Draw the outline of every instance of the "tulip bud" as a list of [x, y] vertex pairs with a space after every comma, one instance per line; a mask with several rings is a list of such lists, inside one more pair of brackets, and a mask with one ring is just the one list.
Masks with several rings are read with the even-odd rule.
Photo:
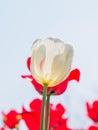
[[64, 80], [66, 78], [70, 71], [72, 62], [73, 52], [73, 47], [71, 45], [67, 44], [66, 44], [62, 41], [58, 39], [52, 38], [48, 38], [44, 40], [37, 40], [33, 43], [32, 50], [31, 62], [30, 66], [30, 70], [32, 75], [35, 79], [36, 81], [42, 85], [47, 84], [45, 85], [49, 87], [54, 86], [58, 84]]

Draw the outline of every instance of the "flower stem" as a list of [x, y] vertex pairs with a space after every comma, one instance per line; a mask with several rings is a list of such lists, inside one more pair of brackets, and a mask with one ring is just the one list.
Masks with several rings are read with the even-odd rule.
[[44, 130], [44, 113], [46, 100], [47, 90], [47, 86], [48, 85], [44, 84], [44, 89], [43, 93], [42, 106], [41, 115], [41, 119], [40, 130]]
[[15, 130], [19, 130], [19, 124], [20, 123], [16, 124], [15, 128], [17, 129]]
[[49, 122], [50, 116], [49, 115], [50, 109], [49, 105], [50, 107], [50, 95], [47, 95], [46, 108], [46, 123], [45, 130], [48, 130], [49, 128]]

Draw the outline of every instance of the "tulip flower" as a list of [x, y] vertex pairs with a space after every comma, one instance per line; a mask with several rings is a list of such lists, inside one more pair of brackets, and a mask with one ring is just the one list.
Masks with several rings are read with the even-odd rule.
[[21, 114], [17, 113], [16, 110], [12, 110], [7, 113], [8, 114], [3, 113], [4, 118], [3, 119], [4, 125], [11, 129], [16, 128], [18, 128], [18, 125], [21, 118]]
[[58, 39], [50, 38], [43, 40], [36, 40], [33, 44], [32, 48], [32, 52], [30, 68], [31, 73], [35, 80], [40, 84], [44, 86], [46, 83], [48, 87], [51, 87], [56, 85], [63, 81], [67, 76], [68, 75], [71, 68], [72, 61], [73, 55], [73, 49], [71, 45], [65, 43]]
[[[70, 81], [74, 80], [79, 81], [80, 77], [80, 72], [77, 68], [73, 70], [72, 70], [66, 78], [66, 79], [57, 85], [56, 86], [52, 86], [47, 88], [47, 94], [50, 95], [60, 95], [65, 92], [65, 91], [67, 88], [69, 81]], [[26, 79], [30, 81], [33, 85], [36, 90], [41, 94], [43, 93], [43, 86], [36, 81], [32, 75], [22, 75], [21, 77]], [[31, 57], [28, 57], [27, 62], [27, 67], [30, 72]]]
[[[79, 81], [80, 77], [80, 72], [77, 68], [68, 73], [64, 80], [59, 83], [58, 84], [53, 86], [53, 83], [52, 85], [51, 83], [52, 86], [48, 86], [47, 90], [47, 94], [50, 95], [59, 95], [63, 93], [66, 89], [68, 85], [68, 82], [72, 80], [74, 80]], [[34, 77], [33, 75], [22, 75], [22, 78], [25, 78], [29, 80], [34, 86], [37, 91], [41, 94], [43, 93], [43, 85], [38, 82], [37, 81]], [[33, 58], [29, 57], [27, 60], [27, 66], [30, 72], [31, 60], [32, 58], [32, 65], [34, 61], [33, 62]], [[45, 60], [44, 62], [39, 63], [41, 64], [41, 68], [40, 68], [42, 71], [42, 64], [44, 68], [44, 64]], [[67, 58], [65, 56], [65, 60], [62, 62], [66, 61], [67, 62], [68, 58], [67, 60], [68, 56]], [[73, 50], [71, 53], [71, 57], [72, 59]], [[54, 42], [53, 45], [57, 44], [56, 45], [58, 44], [56, 43]], [[60, 68], [61, 68], [61, 64], [60, 66], [57, 67]], [[66, 68], [67, 63], [66, 63], [65, 68]], [[66, 69], [64, 70], [65, 72], [66, 74]], [[66, 46], [66, 45], [67, 44], [63, 45]], [[60, 61], [59, 65], [61, 63]], [[61, 44], [63, 44], [62, 42]], [[69, 46], [68, 44], [67, 46]], [[65, 53], [67, 53], [66, 51]], [[62, 58], [61, 60], [63, 60]], [[70, 60], [70, 57], [69, 58]], [[71, 65], [71, 62], [70, 63]]]
[[87, 109], [88, 114], [87, 112], [89, 118], [91, 119], [96, 123], [98, 123], [98, 101], [96, 99], [96, 102], [95, 100], [91, 106], [87, 101], [86, 105]]

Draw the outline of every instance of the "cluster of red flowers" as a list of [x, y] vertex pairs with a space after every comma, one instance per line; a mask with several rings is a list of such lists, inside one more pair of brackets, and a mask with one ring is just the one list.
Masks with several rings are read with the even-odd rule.
[[[12, 128], [16, 128], [16, 130], [19, 126], [19, 122], [22, 120], [24, 120], [26, 125], [29, 130], [39, 130], [40, 128], [40, 121], [41, 107], [42, 101], [40, 99], [36, 99], [32, 101], [29, 105], [30, 109], [29, 111], [24, 108], [23, 106], [22, 111], [21, 113], [20, 113], [15, 110], [12, 110], [7, 113], [8, 114], [3, 113], [3, 117], [4, 127], [0, 129], [1, 130], [7, 130], [7, 128], [14, 129]], [[67, 118], [63, 118], [63, 116], [65, 113], [65, 109], [61, 104], [57, 104], [55, 107], [53, 104], [50, 104], [50, 117], [49, 130], [71, 130], [67, 125], [67, 120], [68, 120]]]
[[[17, 130], [19, 126], [19, 122], [23, 119], [28, 129], [29, 130], [39, 130], [40, 128], [40, 118], [41, 110], [42, 100], [40, 99], [34, 99], [29, 105], [30, 109], [29, 111], [27, 110], [23, 107], [22, 106], [22, 111], [21, 113], [16, 111], [17, 110], [11, 110], [7, 113], [5, 114], [3, 111], [2, 115], [3, 113], [3, 121], [4, 125], [0, 130], [7, 130], [8, 128], [11, 129], [16, 128]], [[50, 117], [49, 130], [74, 130], [76, 129], [71, 129], [68, 125], [67, 123], [68, 119], [69, 118], [64, 118], [63, 115], [64, 115], [66, 111], [64, 107], [60, 104], [55, 105], [55, 106], [52, 104], [50, 104]], [[89, 130], [98, 130], [98, 101], [94, 101], [92, 105], [91, 106], [88, 102], [86, 103], [87, 113], [88, 117], [93, 121], [93, 125], [89, 126], [90, 127], [86, 129]], [[82, 130], [84, 129], [80, 129], [78, 130]]]

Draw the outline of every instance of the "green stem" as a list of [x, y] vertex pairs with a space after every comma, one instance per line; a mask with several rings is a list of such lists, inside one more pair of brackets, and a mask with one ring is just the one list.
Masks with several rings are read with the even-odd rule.
[[44, 110], [46, 101], [47, 90], [47, 86], [48, 85], [44, 84], [44, 89], [43, 93], [42, 106], [41, 115], [41, 119], [40, 130], [44, 130], [44, 112], [45, 108]]
[[16, 124], [15, 128], [17, 129], [15, 130], [19, 130], [19, 124], [20, 123]]
[[50, 95], [47, 95], [46, 110], [46, 123], [45, 130], [48, 130], [49, 128], [49, 122], [50, 116], [49, 115], [50, 109], [49, 105], [50, 107]]
[[19, 126], [15, 129], [18, 130], [19, 130]]

